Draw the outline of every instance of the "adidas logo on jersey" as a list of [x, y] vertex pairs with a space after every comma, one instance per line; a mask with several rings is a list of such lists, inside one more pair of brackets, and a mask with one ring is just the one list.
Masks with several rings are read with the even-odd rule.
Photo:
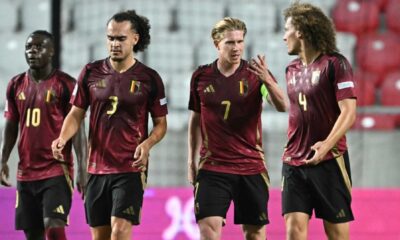
[[211, 84], [204, 89], [204, 93], [214, 93], [215, 92], [214, 88], [212, 84]]
[[25, 100], [26, 98], [24, 92], [21, 92], [18, 96], [18, 100]]

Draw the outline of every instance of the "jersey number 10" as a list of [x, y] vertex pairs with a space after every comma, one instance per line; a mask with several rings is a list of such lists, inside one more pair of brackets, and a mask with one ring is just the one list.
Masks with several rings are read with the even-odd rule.
[[40, 108], [32, 108], [34, 109], [28, 108], [26, 114], [26, 127], [30, 127], [31, 126], [36, 127], [40, 125]]

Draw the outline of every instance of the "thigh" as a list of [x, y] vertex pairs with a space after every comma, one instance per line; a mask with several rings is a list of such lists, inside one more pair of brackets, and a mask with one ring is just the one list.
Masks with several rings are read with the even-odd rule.
[[269, 191], [268, 187], [269, 183], [269, 178], [267, 172], [264, 172], [259, 174], [253, 175], [249, 175], [239, 176], [240, 180], [235, 188], [234, 200], [233, 198], [235, 208], [234, 215], [234, 224], [259, 225], [264, 225], [269, 223], [267, 207], [268, 202], [269, 198]]
[[58, 219], [62, 220], [67, 225], [68, 216], [70, 211], [72, 199], [72, 194], [71, 189], [68, 183], [68, 181], [64, 175], [46, 179], [41, 189], [43, 197], [42, 201], [43, 205], [43, 217], [51, 219]]
[[17, 230], [40, 229], [44, 229], [43, 217], [42, 212], [41, 195], [36, 194], [35, 183], [37, 181], [33, 182], [17, 181], [16, 204], [16, 211], [15, 226]]
[[232, 174], [227, 174], [215, 172], [200, 170], [198, 174], [196, 179], [196, 183], [194, 191], [195, 209], [195, 215], [197, 223], [201, 219], [208, 217], [218, 216], [224, 219], [226, 218], [226, 214], [229, 208], [230, 203], [233, 198], [233, 188], [232, 183], [234, 180]]
[[282, 215], [295, 212], [300, 212], [308, 214], [310, 216], [312, 215], [313, 205], [311, 195], [311, 189], [306, 179], [306, 172], [304, 167], [297, 167], [289, 165], [284, 163], [282, 167]]
[[111, 191], [108, 185], [108, 179], [107, 175], [95, 175], [91, 174], [89, 177], [86, 190], [85, 201], [85, 205], [86, 221], [92, 228], [106, 225], [110, 225], [112, 201], [111, 195]]
[[309, 176], [315, 189], [313, 195], [314, 197], [316, 217], [326, 220], [332, 223], [342, 223], [354, 220], [353, 214], [351, 208], [351, 180], [348, 168], [349, 162], [347, 152], [343, 155], [319, 164], [311, 171]]
[[140, 219], [143, 202], [144, 189], [145, 185], [145, 173], [141, 172], [134, 173], [114, 174], [111, 181], [112, 195], [112, 209], [111, 216], [128, 220], [134, 225], [140, 225]]

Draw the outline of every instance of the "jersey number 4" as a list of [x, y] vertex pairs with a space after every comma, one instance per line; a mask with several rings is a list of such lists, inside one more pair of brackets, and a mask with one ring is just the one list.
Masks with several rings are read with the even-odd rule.
[[300, 92], [298, 96], [298, 100], [301, 107], [302, 105], [303, 111], [307, 111], [307, 102], [306, 95]]

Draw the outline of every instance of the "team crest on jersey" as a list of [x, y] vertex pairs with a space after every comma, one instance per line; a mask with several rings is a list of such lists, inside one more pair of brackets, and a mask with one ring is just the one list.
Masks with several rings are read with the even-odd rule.
[[319, 83], [320, 75], [321, 71], [320, 70], [316, 70], [312, 72], [311, 83], [312, 86], [314, 86], [318, 84]]
[[46, 91], [45, 98], [45, 102], [48, 103], [53, 101], [57, 97], [55, 91], [52, 89], [50, 89]]
[[215, 91], [215, 90], [212, 84], [209, 85], [205, 88], [203, 92], [206, 93], [214, 93]]
[[239, 82], [239, 94], [242, 96], [247, 95], [248, 89], [248, 80], [244, 79], [241, 79]]
[[21, 92], [19, 93], [17, 98], [19, 98], [17, 99], [22, 101], [26, 99], [24, 92]]
[[103, 79], [101, 80], [96, 82], [96, 88], [106, 88], [106, 84], [105, 79]]
[[129, 89], [130, 93], [137, 93], [141, 92], [141, 82], [140, 82], [136, 80], [131, 80], [130, 91]]

